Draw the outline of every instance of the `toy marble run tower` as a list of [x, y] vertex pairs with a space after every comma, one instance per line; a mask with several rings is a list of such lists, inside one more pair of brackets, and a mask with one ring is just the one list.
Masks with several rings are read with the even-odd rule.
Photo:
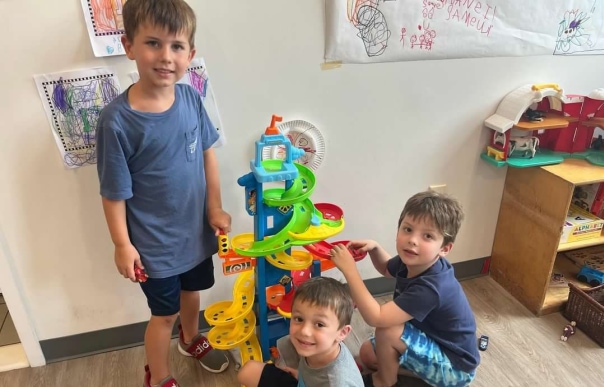
[[[211, 344], [220, 349], [239, 346], [242, 354], [242, 363], [250, 359], [270, 359], [270, 350], [278, 339], [288, 334], [292, 299], [297, 287], [311, 276], [318, 276], [323, 271], [333, 267], [329, 257], [329, 252], [334, 244], [348, 243], [343, 241], [328, 243], [326, 239], [342, 231], [345, 224], [342, 211], [338, 206], [327, 203], [312, 203], [310, 197], [316, 185], [315, 175], [309, 168], [293, 162], [304, 155], [304, 150], [294, 147], [275, 125], [282, 118], [273, 115], [270, 125], [255, 144], [255, 158], [250, 163], [251, 172], [238, 179], [238, 184], [244, 188], [246, 212], [254, 218], [254, 233], [237, 235], [230, 242], [227, 235], [219, 235], [219, 255], [223, 260], [223, 274], [239, 274], [233, 292], [233, 300], [215, 304], [206, 309], [205, 317], [209, 324], [215, 326], [208, 335]], [[264, 147], [281, 146], [285, 151], [285, 159], [260, 160]], [[239, 327], [232, 325], [227, 329], [219, 328], [228, 322], [232, 324], [234, 318], [242, 320]], [[361, 260], [365, 255], [352, 250], [355, 260]], [[220, 335], [211, 334], [217, 327]], [[249, 291], [251, 282], [255, 291]], [[256, 336], [252, 337], [255, 324]]]

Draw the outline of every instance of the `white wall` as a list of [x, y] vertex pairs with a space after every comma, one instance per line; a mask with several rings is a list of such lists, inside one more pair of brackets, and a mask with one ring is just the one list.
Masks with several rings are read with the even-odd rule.
[[[207, 60], [229, 145], [219, 150], [225, 207], [233, 216], [235, 233], [252, 231], [252, 220], [244, 214], [243, 190], [235, 184], [238, 176], [247, 173], [254, 142], [268, 124], [273, 112], [287, 119], [306, 119], [322, 130], [327, 140], [327, 157], [317, 175], [319, 184], [312, 200], [333, 202], [344, 208], [348, 226], [341, 238], [374, 238], [393, 251], [397, 217], [407, 197], [429, 185], [445, 183], [466, 208], [467, 219], [450, 258], [459, 261], [489, 256], [505, 173], [479, 160], [488, 133], [482, 124], [506, 93], [526, 83], [559, 82], [568, 92], [585, 94], [604, 85], [601, 56], [564, 58], [547, 56], [353, 65], [330, 71], [320, 71], [323, 51], [324, 12], [322, 0], [268, 0], [260, 1], [190, 1], [198, 15], [198, 52]], [[121, 278], [114, 269], [113, 252], [101, 208], [95, 167], [68, 170], [64, 169], [34, 84], [32, 75], [113, 64], [119, 71], [123, 88], [129, 84], [127, 75], [135, 66], [124, 57], [100, 58], [93, 57], [79, 0], [64, 1], [11, 0], [0, 2], [2, 45], [0, 111], [0, 224], [12, 261], [13, 273], [38, 338], [42, 340], [143, 321], [148, 317], [147, 305], [138, 287]], [[203, 295], [202, 308], [229, 293], [234, 279], [229, 277]], [[359, 264], [365, 279], [377, 276], [367, 261]]]

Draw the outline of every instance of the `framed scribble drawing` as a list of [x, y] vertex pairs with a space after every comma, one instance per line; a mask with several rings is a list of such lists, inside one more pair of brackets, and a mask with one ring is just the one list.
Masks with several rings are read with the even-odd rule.
[[345, 63], [361, 63], [478, 57], [544, 55], [571, 55], [604, 54], [604, 0], [565, 0], [552, 2], [547, 0], [525, 1], [521, 0], [326, 0], [326, 30], [325, 59], [329, 61], [341, 61]]
[[67, 168], [75, 168], [96, 163], [96, 137], [95, 133], [99, 114], [102, 108], [121, 93], [119, 83], [114, 71], [108, 68], [95, 68], [95, 69], [40, 75], [33, 76], [51, 128], [64, 163]]
[[[219, 138], [214, 145], [214, 147], [219, 147], [225, 144], [226, 140], [225, 134], [212, 86], [205, 62], [203, 58], [194, 58], [189, 65], [185, 74], [178, 82], [188, 84], [197, 90], [200, 94], [206, 110], [210, 119], [216, 128], [219, 134]], [[139, 74], [135, 71], [129, 74], [133, 84], [139, 80]]]
[[128, 0], [81, 0], [85, 19], [93, 50], [95, 56], [99, 57], [126, 54], [121, 43], [121, 37], [124, 32], [122, 13], [123, 6]]

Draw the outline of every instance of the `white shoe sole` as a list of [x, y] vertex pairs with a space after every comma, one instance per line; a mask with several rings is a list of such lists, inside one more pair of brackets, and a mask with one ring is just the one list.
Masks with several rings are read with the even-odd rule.
[[[210, 368], [204, 364], [203, 363], [200, 359], [197, 359], [199, 363], [203, 368], [209, 372], [214, 373], [216, 374], [221, 373], [226, 370], [230, 363], [228, 356], [224, 355], [226, 360], [226, 361], [219, 370], [214, 369]], [[178, 350], [180, 354], [187, 357], [191, 357], [193, 356], [181, 347], [180, 342], [178, 342], [177, 347]]]

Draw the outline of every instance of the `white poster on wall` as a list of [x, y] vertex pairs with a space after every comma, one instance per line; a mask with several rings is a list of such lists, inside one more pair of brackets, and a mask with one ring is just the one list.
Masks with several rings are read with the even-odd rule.
[[95, 68], [93, 69], [38, 75], [34, 76], [35, 82], [54, 137], [66, 167], [75, 168], [96, 163], [96, 129], [98, 119], [101, 109], [121, 93], [118, 79], [113, 70], [109, 68]]
[[[225, 134], [215, 97], [210, 79], [205, 62], [203, 58], [194, 58], [188, 67], [184, 76], [177, 82], [190, 85], [200, 94], [205, 108], [211, 121], [214, 125], [219, 134], [219, 138], [214, 145], [214, 147], [219, 147], [225, 144], [226, 140]], [[139, 80], [139, 75], [136, 71], [129, 74], [133, 84]]]
[[360, 63], [476, 57], [509, 56], [604, 54], [604, 0], [569, 0], [559, 1], [537, 0], [532, 1], [518, 0], [326, 0], [326, 44], [325, 59], [329, 61], [341, 61], [345, 63]]
[[126, 53], [121, 43], [121, 37], [124, 32], [122, 13], [123, 6], [127, 0], [81, 0], [86, 24], [94, 54], [98, 57], [118, 55], [122, 55]]

